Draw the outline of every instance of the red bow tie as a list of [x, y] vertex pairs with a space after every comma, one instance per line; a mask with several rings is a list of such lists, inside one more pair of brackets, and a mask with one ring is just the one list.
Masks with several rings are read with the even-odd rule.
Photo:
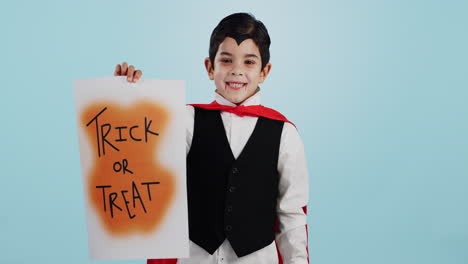
[[231, 106], [222, 105], [214, 101], [209, 104], [190, 104], [192, 106], [210, 110], [219, 110], [227, 112], [233, 113], [239, 116], [253, 116], [257, 117], [260, 116], [265, 117], [271, 119], [283, 121], [288, 122], [295, 126], [291, 121], [290, 121], [283, 115], [277, 111], [270, 108], [265, 107], [261, 105], [257, 105], [243, 106], [245, 105]]

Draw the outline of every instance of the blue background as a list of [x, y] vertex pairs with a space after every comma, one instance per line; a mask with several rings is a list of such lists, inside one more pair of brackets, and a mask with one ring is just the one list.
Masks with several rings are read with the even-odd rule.
[[142, 261], [89, 261], [80, 169], [72, 80], [112, 75], [116, 64], [126, 60], [143, 70], [145, 78], [185, 79], [187, 83], [187, 103], [206, 103], [213, 99], [214, 84], [207, 79], [202, 60], [208, 55], [209, 36], [216, 24], [228, 14], [241, 11], [251, 12], [267, 26], [272, 40], [271, 51], [272, 72], [263, 85], [262, 104], [278, 109], [297, 124], [305, 145], [310, 176], [309, 231], [311, 264], [468, 263], [468, 106], [468, 68], [467, 1], [400, 0], [312, 1], [192, 1], [42, 1], [4, 1], [0, 11], [1, 33], [1, 129], [0, 254], [0, 263], [146, 263]]

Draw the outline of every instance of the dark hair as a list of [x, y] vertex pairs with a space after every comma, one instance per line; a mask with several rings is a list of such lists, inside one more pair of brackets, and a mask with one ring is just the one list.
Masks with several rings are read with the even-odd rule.
[[209, 56], [213, 69], [214, 67], [214, 60], [220, 44], [223, 42], [226, 37], [231, 37], [235, 39], [238, 45], [245, 39], [251, 38], [258, 47], [260, 52], [262, 64], [261, 70], [263, 69], [269, 61], [270, 57], [269, 49], [270, 43], [270, 38], [267, 30], [263, 23], [255, 18], [253, 15], [246, 13], [235, 13], [223, 18], [215, 28], [211, 34], [209, 50]]

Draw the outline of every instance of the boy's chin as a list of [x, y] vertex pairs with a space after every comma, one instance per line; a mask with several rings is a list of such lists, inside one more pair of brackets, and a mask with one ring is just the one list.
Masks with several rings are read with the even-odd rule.
[[224, 98], [230, 102], [234, 104], [239, 104], [243, 102], [248, 98], [251, 97], [246, 94], [242, 95], [238, 95], [228, 94], [221, 92], [220, 93], [218, 89], [216, 92], [222, 96]]

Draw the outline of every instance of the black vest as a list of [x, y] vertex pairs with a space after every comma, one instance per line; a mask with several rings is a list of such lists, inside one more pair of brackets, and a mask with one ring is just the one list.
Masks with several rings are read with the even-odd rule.
[[262, 248], [273, 242], [275, 237], [274, 225], [276, 217], [276, 211], [279, 175], [277, 169], [280, 141], [284, 122], [261, 117], [259, 117], [253, 132], [237, 160], [233, 156], [225, 131], [221, 117], [220, 111], [195, 108], [195, 117], [193, 138], [191, 147], [187, 157], [187, 175], [189, 234], [191, 240], [212, 255], [227, 237], [238, 257], [244, 256]]

